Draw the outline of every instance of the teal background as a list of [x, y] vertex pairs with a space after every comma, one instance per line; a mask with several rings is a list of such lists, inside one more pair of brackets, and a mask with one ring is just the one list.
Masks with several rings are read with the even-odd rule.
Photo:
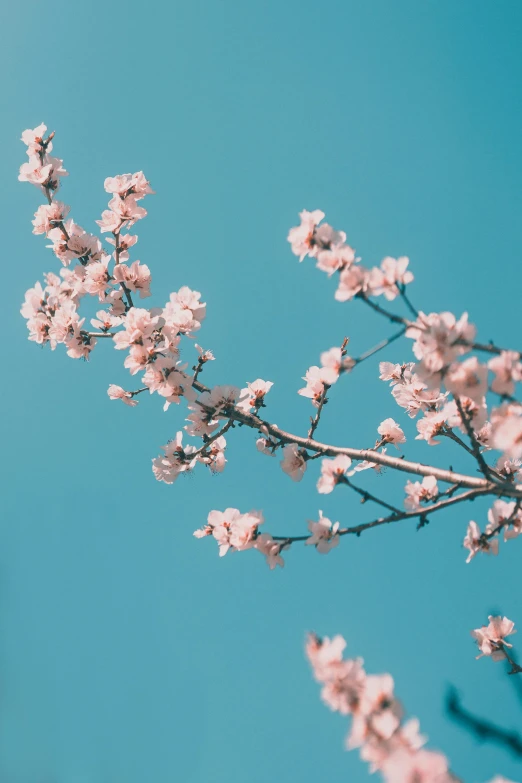
[[[198, 340], [219, 358], [204, 373], [209, 383], [273, 380], [268, 412], [279, 425], [304, 433], [311, 406], [296, 393], [306, 368], [347, 333], [356, 355], [390, 333], [388, 325], [357, 303], [337, 304], [326, 276], [292, 256], [285, 237], [301, 209], [322, 208], [370, 266], [386, 255], [409, 255], [414, 275], [411, 297], [423, 310], [468, 310], [482, 337], [520, 348], [521, 148], [522, 5], [518, 1], [300, 0], [153, 2], [4, 2], [1, 23], [2, 120], [1, 199], [3, 238], [2, 520], [0, 526], [0, 780], [10, 783], [117, 783], [170, 782], [365, 781], [368, 768], [342, 746], [348, 722], [323, 707], [302, 652], [306, 630], [347, 636], [350, 654], [364, 656], [368, 672], [391, 672], [406, 708], [467, 783], [487, 782], [496, 772], [520, 781], [520, 764], [497, 748], [479, 744], [444, 717], [443, 696], [448, 681], [457, 684], [468, 707], [509, 727], [522, 727], [522, 711], [502, 666], [477, 660], [469, 633], [496, 607], [521, 626], [520, 540], [507, 543], [498, 559], [478, 558], [467, 567], [461, 544], [469, 517], [484, 525], [486, 504], [455, 508], [417, 534], [411, 522], [370, 532], [323, 557], [305, 548], [288, 552], [286, 569], [273, 574], [254, 552], [218, 559], [215, 543], [191, 537], [213, 507], [263, 508], [272, 533], [300, 533], [319, 510], [346, 525], [372, 518], [374, 510], [340, 488], [327, 498], [316, 494], [317, 463], [297, 486], [270, 459], [256, 453], [253, 432], [232, 432], [225, 474], [213, 478], [202, 470], [170, 487], [155, 482], [149, 462], [183, 424], [184, 412], [147, 396], [134, 411], [108, 400], [106, 389], [111, 382], [131, 387], [120, 354], [101, 344], [87, 365], [29, 344], [19, 309], [25, 290], [59, 264], [30, 226], [40, 194], [16, 178], [24, 153], [20, 132], [43, 121], [57, 132], [55, 150], [70, 172], [61, 194], [78, 222], [91, 232], [107, 201], [104, 177], [142, 168], [155, 187], [133, 256], [148, 264], [153, 272], [153, 307], [184, 283], [203, 292], [209, 315]], [[407, 430], [407, 456], [474, 471], [452, 448], [429, 449], [414, 442], [414, 428], [377, 377], [377, 363], [367, 363], [336, 386], [319, 432], [322, 439], [364, 447], [373, 443], [380, 420], [393, 415]], [[388, 473], [359, 481], [401, 503], [403, 482]], [[409, 361], [410, 345], [402, 342], [389, 349], [387, 359]]]

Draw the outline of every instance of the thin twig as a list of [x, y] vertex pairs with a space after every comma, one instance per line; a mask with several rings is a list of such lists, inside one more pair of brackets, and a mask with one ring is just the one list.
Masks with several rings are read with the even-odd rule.
[[[414, 510], [395, 513], [388, 516], [377, 519], [370, 522], [347, 528], [341, 528], [337, 531], [339, 536], [350, 535], [360, 536], [366, 530], [388, 524], [394, 523], [405, 520], [419, 518], [425, 523], [429, 515], [436, 512], [456, 504], [474, 499], [479, 496], [488, 494], [488, 490], [473, 489], [463, 493]], [[309, 540], [310, 536], [273, 536], [274, 540], [284, 540], [290, 543]]]
[[391, 511], [397, 515], [401, 515], [402, 511], [394, 506], [382, 500], [368, 491], [353, 484], [346, 476], [342, 476], [338, 483], [344, 484], [352, 489], [361, 496], [364, 502], [371, 501]]
[[477, 737], [478, 741], [487, 741], [495, 743], [509, 749], [515, 756], [522, 757], [522, 738], [517, 732], [502, 728], [485, 719], [476, 716], [462, 706], [460, 696], [454, 687], [450, 686], [446, 698], [446, 711], [450, 717], [468, 731]]
[[380, 342], [375, 346], [362, 354], [358, 357], [353, 360], [354, 361], [353, 368], [377, 353], [404, 335], [407, 327], [402, 327], [400, 330], [390, 337]]
[[310, 427], [308, 431], [308, 438], [312, 438], [319, 424], [320, 419], [322, 411], [324, 406], [327, 402], [327, 395], [328, 391], [331, 387], [328, 384], [324, 384], [323, 392], [321, 394], [317, 410], [316, 415], [310, 419]]

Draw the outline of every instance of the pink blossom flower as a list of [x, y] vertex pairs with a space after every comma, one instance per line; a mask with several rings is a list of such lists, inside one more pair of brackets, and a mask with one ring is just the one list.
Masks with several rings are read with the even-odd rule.
[[324, 219], [325, 215], [322, 211], [318, 210], [310, 212], [305, 210], [300, 213], [301, 225], [289, 230], [288, 239], [291, 245], [292, 251], [295, 255], [299, 256], [299, 260], [302, 261], [306, 255], [315, 255], [317, 251], [317, 244], [315, 236], [318, 224]]
[[288, 444], [283, 449], [283, 459], [280, 463], [283, 471], [292, 478], [293, 481], [297, 482], [301, 480], [306, 470], [306, 460], [303, 452], [294, 444]]
[[108, 257], [103, 261], [99, 261], [90, 263], [87, 265], [84, 283], [84, 287], [87, 292], [93, 295], [98, 295], [100, 301], [103, 301], [106, 288], [109, 282], [108, 263]]
[[[323, 382], [331, 384], [337, 380], [342, 371], [350, 371], [353, 367], [353, 359], [345, 354], [340, 347], [333, 347], [327, 351], [321, 353], [320, 358], [322, 370], [322, 374]], [[331, 370], [331, 375], [327, 372]], [[346, 344], [349, 342], [346, 339]]]
[[487, 392], [488, 385], [487, 380], [488, 375], [487, 366], [481, 364], [475, 356], [474, 356], [461, 363], [452, 363], [449, 367], [444, 377], [444, 383], [447, 389], [453, 394], [459, 396], [465, 396], [475, 401], [481, 401]]
[[394, 364], [390, 362], [379, 362], [379, 378], [384, 381], [390, 381], [390, 385], [393, 386], [404, 381], [404, 374], [407, 370], [410, 378], [413, 367], [413, 363], [403, 364]]
[[436, 436], [443, 432], [446, 426], [446, 411], [435, 411], [433, 412], [427, 412], [424, 417], [417, 422], [417, 428], [419, 433], [416, 437], [417, 440], [425, 440], [430, 445], [437, 445], [441, 442], [435, 439]]
[[321, 250], [317, 255], [317, 261], [316, 265], [318, 269], [327, 273], [330, 278], [334, 272], [350, 267], [355, 260], [355, 251], [349, 246], [345, 244], [341, 244], [326, 250]]
[[366, 291], [368, 280], [368, 270], [359, 265], [354, 265], [343, 269], [340, 274], [339, 283], [338, 287], [335, 293], [335, 299], [342, 302], [351, 300], [358, 294]]
[[483, 535], [475, 521], [470, 521], [467, 530], [463, 543], [464, 547], [470, 551], [466, 561], [468, 563], [473, 559], [478, 552], [483, 552], [494, 555], [498, 555], [499, 543], [497, 538], [488, 539]]
[[215, 387], [208, 391], [203, 392], [198, 398], [197, 403], [204, 409], [209, 409], [217, 416], [224, 416], [230, 408], [234, 407], [240, 395], [240, 391], [238, 387], [227, 385], [215, 386]]
[[473, 630], [471, 634], [480, 649], [480, 653], [477, 657], [477, 659], [484, 656], [491, 656], [494, 661], [499, 661], [506, 658], [504, 647], [511, 647], [513, 646], [504, 639], [515, 632], [514, 623], [506, 617], [496, 616], [488, 616], [489, 624], [478, 629]]
[[267, 382], [260, 379], [258, 379], [252, 383], [248, 383], [246, 388], [241, 389], [239, 402], [237, 403], [237, 407], [248, 413], [253, 408], [257, 411], [264, 403], [265, 396], [270, 390], [273, 385], [273, 382]]
[[167, 325], [174, 326], [181, 333], [188, 334], [199, 329], [205, 317], [206, 309], [206, 305], [200, 302], [201, 294], [184, 286], [176, 293], [170, 294], [170, 300], [165, 306], [163, 310], [163, 317]]
[[97, 225], [99, 226], [102, 233], [111, 232], [116, 232], [120, 227], [125, 222], [119, 214], [111, 210], [103, 210], [101, 220], [96, 220]]
[[191, 455], [195, 452], [195, 448], [191, 446], [183, 447], [182, 442], [183, 434], [180, 430], [172, 441], [161, 447], [164, 453], [153, 460], [153, 472], [157, 480], [169, 484], [173, 484], [181, 473], [191, 470], [194, 466], [196, 461]]
[[522, 461], [519, 459], [509, 459], [502, 457], [497, 461], [496, 468], [498, 471], [507, 477], [513, 477], [516, 483], [522, 482]]
[[219, 546], [219, 556], [223, 557], [231, 549], [241, 552], [256, 545], [258, 529], [259, 525], [263, 524], [263, 515], [258, 511], [251, 511], [247, 514], [243, 514], [236, 508], [226, 508], [225, 511], [211, 511], [208, 517], [207, 524], [201, 529], [195, 531], [194, 535], [199, 538], [209, 535], [213, 535]]
[[54, 201], [49, 205], [40, 205], [34, 216], [33, 225], [33, 234], [46, 234], [60, 223], [64, 221], [70, 209], [70, 207], [59, 201]]
[[448, 760], [442, 753], [421, 749], [414, 753], [403, 750], [391, 755], [389, 759], [383, 763], [382, 768], [386, 783], [456, 783], [456, 779], [448, 770]]
[[318, 552], [322, 554], [328, 553], [331, 549], [336, 547], [339, 543], [339, 522], [332, 523], [328, 518], [323, 516], [323, 512], [319, 511], [319, 522], [309, 521], [308, 528], [312, 535], [306, 540], [305, 544], [315, 546]]
[[282, 542], [274, 540], [270, 534], [261, 534], [257, 536], [254, 547], [265, 556], [268, 565], [271, 570], [275, 570], [276, 566], [284, 567], [284, 561], [281, 552], [284, 547]]
[[[30, 157], [38, 155], [43, 149], [43, 141], [48, 127], [42, 122], [40, 125], [33, 129], [28, 129], [22, 132], [21, 140], [28, 148], [27, 152]], [[46, 150], [51, 151], [53, 142], [49, 141], [46, 146]]]
[[80, 320], [75, 304], [69, 300], [64, 300], [55, 310], [54, 314], [51, 319], [51, 325], [49, 329], [49, 337], [51, 344], [51, 348], [54, 349], [58, 343], [63, 343], [70, 337], [75, 335], [80, 336], [80, 329], [83, 324], [83, 319]]
[[25, 300], [20, 311], [22, 316], [27, 319], [35, 317], [45, 303], [45, 295], [40, 282], [36, 282], [34, 287], [28, 290], [25, 295]]
[[125, 329], [114, 336], [115, 349], [126, 350], [132, 345], [143, 344], [144, 339], [150, 338], [155, 330], [158, 328], [159, 316], [152, 316], [148, 309], [132, 307], [127, 313], [124, 324]]
[[321, 475], [317, 484], [317, 491], [321, 494], [327, 494], [331, 493], [336, 485], [342, 482], [347, 473], [352, 461], [349, 457], [341, 454], [333, 459], [323, 458], [321, 462]]
[[344, 715], [352, 713], [358, 706], [364, 687], [366, 677], [363, 667], [362, 659], [343, 660], [342, 653], [346, 645], [345, 640], [339, 635], [330, 640], [328, 637], [321, 639], [314, 634], [308, 634], [306, 646], [306, 653], [311, 665], [315, 679], [324, 684], [321, 694], [321, 698], [329, 708]]
[[490, 442], [492, 447], [501, 451], [506, 458], [517, 459], [522, 458], [522, 406], [519, 404], [506, 403], [501, 406], [492, 412], [491, 421], [491, 433]]
[[91, 324], [95, 327], [105, 332], [109, 331], [112, 328], [121, 325], [123, 320], [120, 316], [115, 316], [103, 310], [101, 310], [96, 313], [96, 318], [91, 320]]
[[463, 314], [459, 320], [450, 312], [425, 314], [420, 312], [417, 320], [414, 325], [407, 330], [406, 335], [414, 340], [413, 351], [417, 359], [421, 362], [424, 372], [428, 375], [438, 373], [450, 364], [460, 355], [470, 350], [469, 344], [474, 340], [476, 332], [475, 327], [468, 323], [467, 313]]
[[[208, 518], [208, 526], [211, 530], [211, 533], [218, 543], [219, 547], [219, 556], [222, 557], [228, 552], [231, 546], [230, 538], [233, 527], [241, 521], [242, 515], [238, 509], [232, 508], [228, 508], [223, 512], [214, 510], [209, 513]], [[197, 531], [193, 534], [197, 537], [201, 537]]]
[[199, 362], [204, 363], [215, 360], [215, 356], [211, 350], [204, 350], [199, 344], [195, 343], [195, 348], [197, 349], [199, 356]]
[[522, 510], [516, 507], [515, 501], [507, 502], [497, 498], [488, 512], [488, 524], [486, 527], [486, 534], [498, 533], [502, 527], [504, 533], [504, 541], [517, 537], [522, 534]]
[[439, 493], [437, 481], [434, 476], [425, 476], [421, 482], [415, 482], [407, 481], [405, 488], [406, 496], [404, 505], [409, 510], [414, 510], [420, 507], [421, 503], [430, 501], [436, 499]]
[[396, 445], [406, 442], [406, 438], [401, 428], [391, 417], [383, 421], [379, 426], [377, 430], [381, 436], [382, 442], [390, 443]]
[[401, 257], [397, 259], [386, 257], [381, 263], [380, 269], [376, 267], [371, 270], [369, 274], [368, 284], [370, 295], [377, 296], [383, 294], [387, 300], [394, 300], [400, 293], [398, 285], [403, 286], [413, 281], [413, 275], [407, 268], [410, 260], [406, 257]]
[[109, 210], [116, 214], [119, 218], [120, 222], [120, 226], [116, 226], [116, 230], [125, 223], [128, 228], [139, 220], [144, 218], [147, 214], [147, 210], [137, 204], [137, 199], [133, 196], [122, 198], [116, 195], [108, 202]]
[[322, 367], [312, 366], [307, 371], [303, 379], [306, 383], [305, 387], [297, 391], [299, 394], [311, 399], [313, 403], [317, 408], [326, 389], [336, 381], [338, 377], [338, 373], [333, 367]]
[[275, 456], [275, 450], [280, 444], [269, 436], [262, 436], [256, 440], [256, 447], [258, 451], [269, 456]]
[[[147, 366], [158, 358], [158, 353], [155, 346], [150, 340], [146, 339], [146, 344], [134, 344], [129, 347], [129, 354], [124, 361], [124, 366], [133, 375], [141, 371], [146, 370]], [[170, 358], [175, 362], [176, 355], [172, 354]]]
[[39, 156], [30, 156], [28, 161], [20, 166], [18, 181], [26, 181], [40, 187], [43, 191], [46, 187], [53, 191], [58, 190], [60, 177], [67, 176], [68, 172], [63, 167], [63, 161], [45, 154], [43, 163]]
[[206, 411], [201, 408], [196, 401], [195, 405], [191, 403], [188, 407], [191, 412], [187, 418], [189, 424], [184, 427], [189, 435], [198, 437], [209, 436], [215, 431], [219, 424], [218, 420], [211, 411]]
[[133, 195], [138, 200], [149, 194], [154, 194], [154, 192], [150, 187], [149, 181], [145, 177], [142, 171], [132, 174], [124, 174], [106, 178], [104, 183], [104, 187], [107, 192], [116, 194], [123, 198]]
[[417, 374], [412, 372], [406, 367], [404, 367], [402, 377], [399, 381], [392, 381], [392, 395], [399, 406], [404, 408], [410, 417], [413, 418], [421, 411], [434, 412], [445, 400], [448, 394], [441, 394], [440, 389], [436, 388], [428, 389], [426, 384]]
[[357, 710], [354, 714], [352, 728], [347, 743], [348, 748], [360, 747], [365, 742], [371, 734], [376, 733], [384, 739], [389, 739], [399, 727], [402, 716], [402, 707], [394, 695], [394, 681], [390, 674], [367, 676]]
[[395, 754], [407, 752], [412, 754], [423, 746], [428, 738], [420, 734], [419, 729], [419, 721], [415, 718], [408, 721], [399, 727], [389, 739], [384, 739], [376, 734], [371, 734], [361, 748], [360, 755], [361, 759], [370, 763], [370, 773], [377, 771], [382, 769], [384, 765], [391, 761], [393, 755], [397, 761], [398, 757]]
[[332, 640], [328, 637], [321, 638], [311, 632], [307, 637], [305, 648], [306, 654], [312, 667], [315, 679], [322, 682], [337, 674], [339, 665], [343, 659], [343, 652], [347, 645], [345, 640], [342, 636], [336, 635]]
[[264, 521], [263, 514], [259, 511], [250, 511], [239, 518], [231, 527], [229, 540], [232, 547], [238, 551], [244, 551], [255, 546], [258, 535], [258, 528]]
[[171, 403], [179, 404], [182, 397], [193, 402], [196, 398], [196, 393], [193, 388], [192, 383], [192, 378], [184, 373], [177, 363], [169, 357], [160, 356], [152, 363], [148, 364], [143, 379], [144, 385], [148, 387], [151, 393], [156, 392], [166, 400], [163, 410], [167, 410]]
[[108, 388], [107, 393], [111, 400], [115, 400], [119, 399], [127, 405], [131, 407], [137, 406], [138, 401], [133, 399], [133, 396], [131, 392], [126, 391], [121, 387], [117, 385], [111, 384]]
[[111, 315], [118, 316], [123, 315], [126, 310], [126, 306], [123, 300], [123, 290], [121, 288], [108, 291], [102, 303], [109, 305]]
[[499, 395], [513, 396], [515, 392], [515, 383], [522, 380], [522, 364], [520, 360], [520, 353], [513, 351], [502, 351], [499, 356], [496, 356], [488, 362], [489, 369], [494, 373], [495, 377], [491, 385], [491, 390]]
[[73, 260], [79, 260], [83, 262], [92, 261], [99, 261], [110, 258], [103, 254], [101, 243], [97, 237], [84, 231], [82, 227], [76, 224], [71, 220], [67, 220], [64, 225], [67, 236], [60, 226], [50, 230], [47, 235], [53, 245], [49, 245], [59, 260], [67, 267]]
[[140, 298], [144, 298], [150, 296], [150, 290], [151, 276], [149, 268], [145, 265], [136, 260], [129, 267], [125, 264], [121, 263], [114, 267], [113, 276], [116, 282], [125, 284], [128, 289], [132, 291], [139, 291]]
[[70, 358], [88, 360], [91, 352], [97, 343], [96, 338], [88, 336], [88, 335], [79, 331], [79, 329], [75, 329], [73, 333], [66, 338], [65, 343], [67, 350], [67, 354]]

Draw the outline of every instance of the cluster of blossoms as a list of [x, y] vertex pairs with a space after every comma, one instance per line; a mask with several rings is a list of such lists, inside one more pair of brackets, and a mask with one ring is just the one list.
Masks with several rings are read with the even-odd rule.
[[[448, 759], [440, 752], [425, 749], [426, 737], [419, 733], [419, 721], [414, 718], [404, 722], [404, 709], [394, 693], [394, 682], [391, 674], [369, 675], [364, 671], [362, 658], [347, 659], [342, 657], [347, 642], [340, 636], [320, 638], [314, 634], [309, 634], [306, 645], [306, 653], [316, 680], [322, 685], [321, 696], [324, 703], [333, 711], [352, 718], [351, 728], [346, 741], [346, 749], [360, 748], [360, 758], [370, 765], [370, 772], [378, 772], [386, 783], [459, 783], [459, 779], [450, 771]], [[490, 626], [494, 626], [494, 621], [501, 621], [499, 628], [490, 628], [490, 644], [506, 644], [502, 639], [512, 631], [506, 618], [491, 618]], [[489, 783], [511, 783], [506, 779], [498, 776]], [[495, 651], [483, 654], [499, 654]]]
[[[276, 566], [284, 567], [284, 562], [281, 552], [290, 547], [293, 539], [281, 537], [274, 537], [267, 533], [259, 533], [259, 527], [264, 521], [261, 512], [253, 511], [243, 514], [238, 509], [228, 508], [223, 512], [214, 510], [209, 513], [206, 525], [194, 532], [195, 538], [202, 538], [213, 535], [219, 546], [219, 555], [223, 556], [229, 551], [243, 551], [249, 549], [256, 549], [265, 555], [268, 565], [272, 571]], [[308, 545], [314, 546], [319, 553], [326, 554], [339, 543], [339, 522], [333, 523], [319, 511], [319, 520], [307, 523], [311, 535], [300, 538]]]
[[370, 764], [370, 772], [379, 771], [386, 783], [454, 783], [457, 779], [449, 771], [447, 759], [443, 754], [423, 749], [426, 738], [419, 733], [419, 723], [415, 718], [403, 723], [403, 707], [394, 695], [394, 681], [390, 675], [369, 675], [364, 671], [362, 658], [348, 659], [342, 657], [347, 642], [340, 636], [321, 639], [312, 633], [307, 639], [306, 652], [316, 680], [322, 685], [321, 698], [330, 709], [343, 715], [352, 717], [352, 726], [346, 742], [348, 749], [360, 748], [361, 758]]
[[399, 296], [401, 288], [414, 280], [413, 275], [407, 268], [410, 260], [404, 256], [398, 259], [386, 257], [378, 268], [367, 269], [360, 264], [353, 248], [346, 244], [346, 233], [334, 230], [329, 224], [322, 222], [326, 214], [319, 210], [309, 211], [304, 210], [300, 214], [301, 224], [289, 231], [288, 238], [293, 252], [301, 261], [307, 256], [316, 259], [316, 266], [330, 277], [336, 272], [339, 276], [339, 282], [335, 297], [338, 301], [346, 301], [356, 297], [377, 296], [384, 295], [387, 300], [392, 300]]
[[[111, 229], [106, 219], [101, 230], [111, 230], [113, 237], [110, 241], [114, 246], [114, 271], [110, 271], [111, 254], [104, 252], [100, 239], [89, 233], [69, 218], [70, 207], [54, 198], [60, 186], [60, 178], [66, 174], [61, 160], [49, 156], [54, 133], [45, 138], [46, 126], [42, 124], [33, 130], [24, 131], [21, 138], [28, 148], [29, 162], [21, 166], [19, 179], [36, 185], [45, 195], [48, 203], [40, 206], [36, 211], [33, 222], [33, 234], [44, 234], [50, 242], [49, 246], [62, 265], [59, 276], [49, 272], [45, 277], [46, 287], [38, 283], [28, 291], [21, 312], [28, 322], [29, 339], [41, 344], [49, 343], [53, 350], [59, 342], [65, 344], [69, 357], [87, 359], [95, 346], [99, 336], [106, 336], [111, 328], [122, 326], [122, 317], [131, 306], [130, 291], [139, 291], [141, 297], [149, 295], [150, 274], [148, 268], [136, 261], [129, 268], [123, 262], [128, 259], [128, 248], [137, 242], [137, 237], [119, 236], [123, 227], [131, 225], [147, 213], [137, 202], [152, 191], [142, 172], [106, 179], [104, 188], [113, 195], [105, 216], [112, 215]], [[84, 328], [85, 319], [78, 315], [79, 301], [86, 295], [96, 296], [109, 309], [99, 311], [91, 323], [102, 330], [97, 336]], [[123, 303], [124, 293], [128, 294], [128, 304]]]
[[285, 563], [280, 553], [284, 547], [284, 542], [274, 540], [271, 535], [264, 533], [259, 533], [259, 527], [264, 521], [262, 513], [255, 511], [243, 514], [237, 509], [229, 508], [223, 512], [217, 511], [211, 511], [208, 516], [207, 523], [204, 527], [195, 531], [194, 535], [197, 539], [213, 535], [219, 546], [219, 556], [223, 556], [229, 551], [243, 551], [249, 549], [256, 549], [264, 555], [270, 568], [273, 569], [277, 566], [283, 567]]
[[[382, 361], [380, 365], [380, 378], [391, 383], [393, 399], [414, 419], [420, 411], [424, 416], [417, 421], [418, 438], [433, 446], [441, 442], [437, 438], [456, 428], [466, 435], [471, 433], [483, 450], [498, 449], [506, 458], [519, 459], [522, 455], [522, 405], [512, 398], [516, 383], [522, 379], [522, 365], [518, 352], [502, 351], [486, 363], [481, 363], [475, 355], [460, 362], [456, 359], [472, 349], [476, 328], [467, 322], [467, 313], [458, 320], [450, 313], [424, 315], [420, 313], [418, 319], [406, 331], [406, 336], [414, 339], [413, 351], [419, 362], [400, 365]], [[490, 391], [510, 400], [492, 409], [489, 418], [486, 395]]]

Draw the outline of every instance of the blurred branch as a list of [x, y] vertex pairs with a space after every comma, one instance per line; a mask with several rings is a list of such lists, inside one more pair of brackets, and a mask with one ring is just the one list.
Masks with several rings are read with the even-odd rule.
[[458, 692], [454, 687], [450, 685], [446, 697], [446, 711], [450, 718], [474, 736], [481, 742], [490, 742], [501, 746], [511, 751], [513, 755], [522, 758], [522, 738], [517, 732], [502, 728], [485, 719], [478, 717], [463, 707]]

